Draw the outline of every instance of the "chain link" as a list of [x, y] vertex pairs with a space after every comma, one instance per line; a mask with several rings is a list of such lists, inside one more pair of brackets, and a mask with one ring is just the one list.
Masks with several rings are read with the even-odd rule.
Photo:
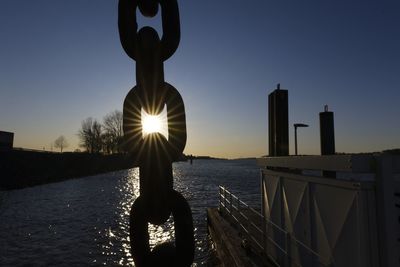
[[[130, 234], [131, 250], [136, 266], [189, 266], [193, 263], [194, 251], [194, 238], [192, 216], [190, 208], [184, 197], [173, 189], [172, 163], [182, 155], [186, 142], [186, 120], [183, 100], [178, 91], [164, 80], [164, 61], [173, 55], [178, 47], [180, 39], [180, 25], [178, 5], [176, 0], [119, 0], [119, 16], [118, 23], [121, 43], [128, 56], [136, 61], [136, 80], [137, 84], [126, 96], [123, 109], [123, 126], [126, 148], [132, 155], [139, 166], [140, 176], [140, 195], [132, 205], [130, 217]], [[163, 243], [150, 250], [149, 242], [148, 223], [160, 225], [166, 222], [172, 213], [174, 219], [175, 237], [175, 243]], [[142, 109], [150, 115], [158, 115], [167, 106], [168, 140], [161, 133], [152, 133], [143, 137], [142, 130], [141, 113]], [[154, 17], [158, 11], [158, 5], [161, 6], [163, 33], [161, 40], [155, 30], [150, 27], [144, 27], [138, 31], [136, 12], [138, 8], [146, 16]]]

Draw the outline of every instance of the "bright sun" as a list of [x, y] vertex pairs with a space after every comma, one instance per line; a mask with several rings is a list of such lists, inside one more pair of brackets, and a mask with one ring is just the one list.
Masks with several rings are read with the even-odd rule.
[[141, 112], [142, 128], [143, 137], [147, 135], [152, 133], [159, 132], [165, 136], [168, 140], [168, 136], [167, 115], [166, 108], [164, 108], [164, 109], [160, 114], [156, 115], [150, 115], [146, 113], [142, 108]]
[[148, 134], [156, 132], [159, 132], [161, 128], [161, 121], [159, 117], [158, 119], [158, 116], [147, 115], [145, 119], [144, 117], [142, 120], [142, 125], [144, 134]]

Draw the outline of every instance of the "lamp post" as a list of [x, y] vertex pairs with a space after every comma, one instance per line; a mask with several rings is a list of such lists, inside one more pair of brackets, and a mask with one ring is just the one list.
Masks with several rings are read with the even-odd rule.
[[297, 140], [297, 128], [300, 127], [307, 127], [310, 125], [300, 123], [296, 123], [294, 124], [294, 128], [295, 144], [295, 155], [298, 155]]

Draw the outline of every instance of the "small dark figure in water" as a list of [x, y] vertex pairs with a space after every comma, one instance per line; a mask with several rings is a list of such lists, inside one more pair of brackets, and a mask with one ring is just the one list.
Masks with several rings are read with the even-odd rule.
[[191, 153], [190, 157], [189, 155], [190, 161], [191, 166], [193, 163], [193, 155]]

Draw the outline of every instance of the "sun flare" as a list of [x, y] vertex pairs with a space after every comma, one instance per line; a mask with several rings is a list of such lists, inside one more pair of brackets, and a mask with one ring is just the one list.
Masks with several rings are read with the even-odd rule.
[[149, 115], [144, 119], [143, 120], [142, 125], [144, 134], [148, 134], [156, 132], [159, 132], [161, 128], [161, 122], [160, 118], [157, 117], [159, 116], [153, 116]]
[[143, 137], [144, 137], [149, 134], [158, 132], [162, 134], [168, 139], [168, 135], [167, 116], [166, 108], [164, 108], [164, 109], [160, 114], [156, 115], [150, 115], [146, 113], [142, 108], [141, 112], [142, 130]]

